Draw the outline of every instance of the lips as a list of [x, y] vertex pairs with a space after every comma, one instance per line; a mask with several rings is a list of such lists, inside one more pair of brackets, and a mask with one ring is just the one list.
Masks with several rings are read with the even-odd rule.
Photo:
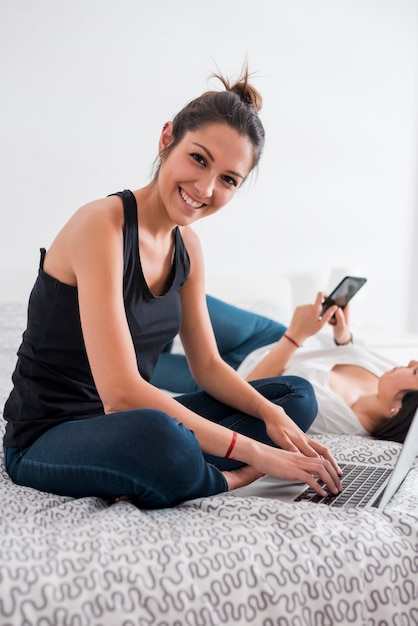
[[180, 194], [185, 203], [190, 207], [194, 209], [199, 209], [207, 205], [204, 204], [206, 203], [200, 203], [194, 200], [183, 190], [185, 189], [180, 188]]

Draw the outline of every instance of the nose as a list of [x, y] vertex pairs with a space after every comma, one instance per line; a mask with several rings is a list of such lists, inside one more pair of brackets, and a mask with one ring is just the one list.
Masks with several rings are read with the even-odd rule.
[[215, 184], [215, 178], [208, 173], [200, 176], [194, 183], [194, 187], [200, 199], [204, 199], [211, 198], [212, 196]]

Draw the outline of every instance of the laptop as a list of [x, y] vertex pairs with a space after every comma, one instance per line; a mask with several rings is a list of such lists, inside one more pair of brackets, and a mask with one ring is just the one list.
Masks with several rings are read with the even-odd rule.
[[251, 484], [233, 491], [237, 496], [260, 496], [285, 501], [307, 501], [340, 508], [373, 508], [384, 509], [403, 481], [411, 468], [418, 451], [418, 409], [417, 409], [394, 468], [362, 463], [338, 463], [344, 473], [341, 479], [343, 491], [335, 496], [331, 494], [323, 497], [318, 494], [309, 486], [304, 483], [290, 481], [269, 476], [265, 476]]

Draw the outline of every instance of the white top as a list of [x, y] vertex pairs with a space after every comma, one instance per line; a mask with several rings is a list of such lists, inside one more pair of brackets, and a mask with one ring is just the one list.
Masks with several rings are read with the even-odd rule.
[[[294, 375], [307, 379], [313, 386], [318, 403], [318, 414], [309, 430], [309, 434], [328, 433], [364, 435], [368, 434], [356, 415], [344, 401], [329, 387], [329, 373], [336, 364], [349, 364], [361, 366], [380, 377], [386, 371], [392, 368], [395, 364], [389, 360], [360, 346], [349, 345], [316, 350], [300, 350], [291, 357], [282, 375]], [[246, 377], [255, 366], [271, 349], [274, 344], [257, 349], [245, 358], [238, 370], [241, 376]]]

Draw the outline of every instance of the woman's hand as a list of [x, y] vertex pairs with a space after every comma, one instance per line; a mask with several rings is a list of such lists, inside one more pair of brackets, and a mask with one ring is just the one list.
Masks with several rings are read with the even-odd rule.
[[318, 292], [317, 296], [313, 304], [299, 305], [295, 310], [286, 333], [300, 345], [309, 337], [316, 334], [320, 330], [329, 322], [338, 309], [335, 305], [331, 307], [321, 317], [322, 303], [324, 299], [324, 293]]
[[331, 319], [329, 323], [333, 326], [333, 330], [335, 342], [341, 345], [345, 345], [351, 342], [351, 334], [349, 324], [350, 313], [349, 304], [343, 309], [338, 306], [335, 312], [335, 317]]
[[307, 484], [323, 497], [328, 494], [318, 481], [322, 481], [331, 493], [338, 494], [342, 489], [338, 474], [332, 463], [322, 457], [307, 457], [297, 452], [291, 452], [278, 449], [260, 443], [261, 452], [260, 460], [257, 464], [262, 466], [262, 472], [258, 467], [247, 465], [237, 470], [222, 472], [228, 484], [228, 490], [232, 490], [249, 484], [266, 474], [290, 480], [296, 480]]
[[298, 452], [307, 457], [319, 458], [326, 459], [332, 466], [336, 473], [341, 474], [341, 471], [328, 449], [324, 445], [310, 437], [300, 429], [284, 411], [280, 406], [272, 405], [276, 410], [276, 415], [264, 420], [266, 425], [266, 430], [268, 435], [272, 441], [285, 450], [293, 452]]

